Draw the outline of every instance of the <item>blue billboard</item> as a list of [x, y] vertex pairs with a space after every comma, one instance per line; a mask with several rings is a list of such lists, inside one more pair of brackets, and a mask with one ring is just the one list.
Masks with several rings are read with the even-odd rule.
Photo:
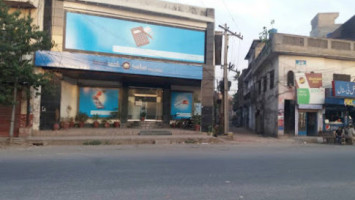
[[336, 81], [335, 81], [333, 81], [333, 93], [335, 97], [344, 97], [355, 98], [355, 82]]
[[90, 117], [94, 117], [92, 116], [97, 115], [100, 117], [108, 117], [112, 114], [110, 113], [113, 112], [118, 111], [119, 91], [118, 89], [95, 88], [89, 87], [82, 87], [80, 88], [79, 105], [79, 111], [86, 114]]
[[106, 17], [95, 16], [86, 14], [67, 12], [66, 15], [65, 40], [65, 49], [105, 53], [127, 55], [153, 58], [173, 60], [191, 62], [204, 63], [205, 45], [205, 32], [203, 31], [164, 26], [152, 24], [118, 19]]
[[46, 51], [37, 51], [35, 54], [35, 65], [40, 66], [57, 68], [87, 70], [94, 71], [110, 72], [130, 74], [169, 77], [189, 79], [202, 80], [202, 66], [188, 65], [185, 64], [169, 63], [153, 61], [136, 60], [123, 58], [104, 56], [95, 55], [78, 53]]
[[192, 93], [182, 92], [172, 92], [171, 95], [171, 115], [173, 119], [182, 119], [191, 118], [192, 112], [192, 104], [193, 102]]

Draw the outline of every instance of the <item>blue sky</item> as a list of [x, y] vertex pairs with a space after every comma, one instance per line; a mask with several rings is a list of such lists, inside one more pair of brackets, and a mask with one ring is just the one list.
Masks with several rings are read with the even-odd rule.
[[[167, 1], [192, 5], [203, 7], [214, 8], [216, 15], [216, 31], [219, 24], [227, 23], [231, 30], [237, 32], [241, 32], [244, 37], [242, 41], [235, 38], [230, 39], [230, 45], [228, 61], [234, 63], [239, 70], [243, 69], [247, 67], [247, 63], [244, 59], [253, 39], [258, 39], [263, 26], [270, 27], [271, 20], [275, 20], [273, 27], [277, 29], [279, 33], [284, 33], [308, 36], [311, 29], [311, 21], [316, 14], [322, 12], [339, 12], [339, 16], [335, 23], [342, 24], [355, 14], [355, 0], [165, 0]], [[216, 78], [221, 80], [222, 72], [216, 66]], [[238, 83], [233, 83], [231, 94], [235, 92]], [[233, 73], [229, 75], [233, 78]]]

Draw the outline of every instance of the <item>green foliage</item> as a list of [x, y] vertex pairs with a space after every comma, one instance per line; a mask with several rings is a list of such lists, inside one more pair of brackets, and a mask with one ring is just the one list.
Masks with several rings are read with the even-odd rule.
[[234, 77], [234, 79], [236, 82], [239, 78], [241, 74], [241, 72], [240, 71], [236, 71], [236, 73]]
[[233, 108], [232, 107], [233, 111], [236, 111], [237, 110], [239, 105], [238, 98], [238, 93], [235, 93], [233, 96], [233, 106], [232, 104]]
[[12, 104], [13, 91], [16, 86], [20, 90], [26, 90], [28, 97], [30, 93], [29, 91], [31, 87], [37, 90], [40, 86], [48, 84], [51, 80], [51, 75], [47, 73], [41, 74], [34, 74], [33, 53], [38, 50], [48, 50], [53, 46], [48, 33], [39, 30], [38, 26], [32, 25], [32, 19], [30, 15], [26, 17], [20, 17], [20, 11], [16, 11], [12, 13], [9, 13], [9, 8], [4, 4], [3, 0], [0, 0], [0, 104], [6, 104], [4, 105]]
[[120, 110], [116, 111], [110, 113], [110, 118], [113, 119], [119, 119], [120, 117], [120, 111], [118, 111]]
[[[224, 80], [220, 80], [222, 81], [219, 81], [218, 87], [218, 91], [223, 92], [224, 92]], [[230, 82], [232, 81], [228, 81], [228, 90], [229, 92], [232, 83]]]
[[146, 117], [146, 112], [144, 111], [140, 113], [140, 117]]
[[95, 121], [99, 119], [99, 115], [98, 114], [94, 114], [92, 117], [93, 121], [94, 119]]
[[87, 114], [80, 112], [79, 112], [76, 117], [75, 120], [81, 122], [86, 122], [88, 118], [89, 118]]
[[201, 123], [201, 115], [193, 115], [191, 119], [193, 123], [193, 124], [198, 125], [202, 124]]
[[93, 141], [88, 141], [83, 143], [83, 145], [100, 145], [103, 143], [99, 140], [91, 140]]

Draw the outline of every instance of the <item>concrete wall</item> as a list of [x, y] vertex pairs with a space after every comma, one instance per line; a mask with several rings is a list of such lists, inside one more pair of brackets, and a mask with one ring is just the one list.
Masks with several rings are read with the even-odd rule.
[[[294, 93], [294, 88], [287, 88], [287, 72], [291, 70], [296, 73], [300, 72], [301, 73], [308, 73], [312, 72], [317, 73], [322, 73], [323, 82], [323, 87], [328, 88], [332, 87], [333, 74], [347, 74], [351, 75], [351, 80], [355, 80], [355, 61], [338, 60], [332, 59], [323, 58], [315, 57], [297, 56], [279, 55], [280, 62], [279, 69], [280, 74], [279, 78], [280, 84], [280, 93], [290, 92]], [[304, 66], [296, 66], [296, 60], [305, 60], [307, 64]]]
[[[259, 70], [255, 71], [254, 77], [256, 84], [256, 90], [254, 90], [256, 100], [255, 109], [255, 113], [250, 113], [251, 115], [255, 115], [255, 123], [256, 131], [261, 134], [271, 136], [277, 136], [278, 134], [277, 130], [278, 100], [277, 74], [278, 58], [273, 58], [275, 59], [270, 59], [265, 62], [260, 66]], [[272, 72], [274, 73], [273, 88], [270, 88], [270, 81], [271, 83], [270, 74]], [[261, 81], [261, 92], [259, 89], [259, 81]], [[266, 79], [266, 85], [265, 82], [265, 77]]]
[[79, 90], [77, 85], [75, 83], [68, 81], [63, 80], [62, 82], [61, 80], [61, 86], [62, 90], [61, 95], [60, 114], [61, 118], [65, 118], [68, 119], [72, 118], [75, 119], [75, 117], [78, 112], [78, 101], [79, 93], [78, 95]]

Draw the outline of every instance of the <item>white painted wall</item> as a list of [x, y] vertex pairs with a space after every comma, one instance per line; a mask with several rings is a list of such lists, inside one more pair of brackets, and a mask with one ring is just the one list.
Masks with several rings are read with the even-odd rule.
[[[62, 82], [61, 80], [61, 97], [60, 110], [60, 114], [61, 118], [69, 118], [73, 117], [75, 120], [75, 117], [78, 111], [78, 98], [79, 94], [78, 86], [75, 84], [63, 80]], [[68, 106], [72, 107], [71, 108], [71, 110], [69, 112]]]

